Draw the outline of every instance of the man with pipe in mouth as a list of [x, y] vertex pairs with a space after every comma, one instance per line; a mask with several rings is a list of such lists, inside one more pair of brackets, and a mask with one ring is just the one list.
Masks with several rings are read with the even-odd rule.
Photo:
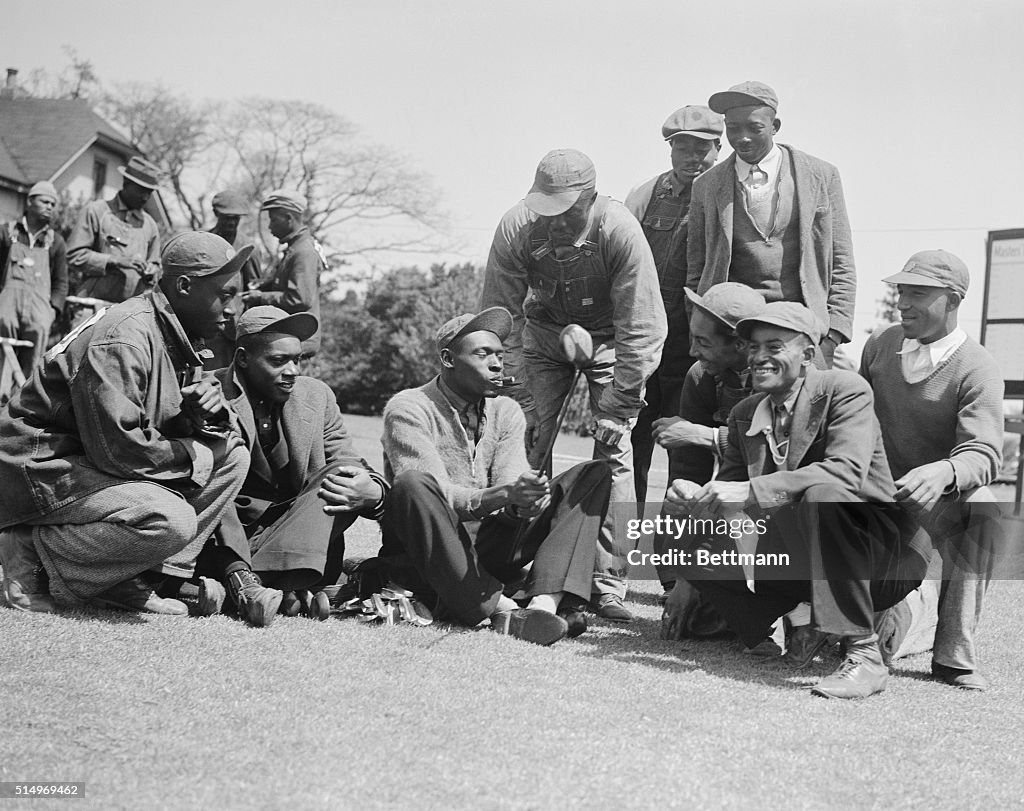
[[[488, 617], [493, 630], [538, 644], [549, 644], [587, 629], [581, 605], [590, 595], [596, 535], [606, 516], [611, 489], [610, 465], [601, 459], [581, 464], [553, 478], [527, 464], [524, 437], [527, 423], [519, 404], [501, 394], [505, 342], [513, 329], [513, 315], [499, 306], [474, 314], [463, 314], [446, 322], [437, 332], [436, 343], [441, 372], [425, 385], [397, 393], [385, 407], [383, 438], [385, 473], [392, 485], [383, 521], [382, 559], [411, 561], [411, 570], [401, 584], [421, 595], [436, 594], [440, 615], [472, 627]], [[524, 588], [528, 603], [523, 609], [511, 598], [528, 567]]]
[[[621, 203], [596, 193], [596, 169], [588, 157], [575, 149], [559, 149], [546, 154], [537, 168], [534, 183], [526, 197], [504, 215], [496, 230], [486, 266], [481, 307], [505, 306], [513, 314], [514, 324], [505, 344], [508, 372], [522, 379], [526, 386], [514, 395], [524, 408], [530, 465], [543, 470], [547, 460], [538, 457], [551, 447], [549, 440], [576, 369], [561, 351], [560, 331], [571, 322], [579, 324], [593, 336], [593, 360], [583, 369], [588, 381], [594, 433], [594, 458], [606, 460], [612, 465], [612, 503], [624, 507], [635, 504], [630, 433], [642, 406], [645, 383], [658, 366], [668, 327], [653, 256], [640, 224]], [[629, 622], [634, 616], [624, 607], [627, 567], [625, 552], [616, 542], [613, 515], [608, 515], [599, 533], [591, 595], [592, 607], [605, 619]]]
[[756, 557], [776, 553], [780, 566], [756, 565], [752, 570], [735, 565], [733, 577], [692, 578], [749, 648], [761, 643], [777, 619], [803, 601], [811, 602], [811, 622], [791, 644], [802, 653], [798, 665], [811, 660], [816, 652], [839, 637], [845, 644], [845, 657], [838, 669], [811, 689], [815, 695], [838, 698], [862, 698], [884, 690], [889, 676], [879, 645], [875, 613], [892, 607], [919, 585], [927, 569], [929, 543], [915, 520], [891, 498], [894, 490], [869, 385], [855, 372], [818, 370], [812, 365], [821, 336], [821, 323], [808, 308], [793, 302], [772, 302], [757, 316], [738, 321], [737, 332], [747, 343], [754, 394], [734, 407], [729, 417], [728, 441], [718, 478], [702, 486], [682, 478], [672, 482], [665, 506], [687, 516], [729, 518], [742, 511], [764, 520], [765, 531], [756, 536]]

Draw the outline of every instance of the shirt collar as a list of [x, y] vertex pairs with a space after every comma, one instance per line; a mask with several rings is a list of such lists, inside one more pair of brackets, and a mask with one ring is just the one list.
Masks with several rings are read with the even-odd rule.
[[967, 336], [965, 331], [958, 326], [947, 335], [927, 344], [922, 344], [916, 339], [904, 339], [901, 348], [896, 354], [901, 355], [909, 355], [919, 351], [923, 348], [927, 349], [933, 366], [939, 363], [966, 340]]
[[[782, 155], [780, 147], [776, 144], [773, 144], [772, 148], [763, 159], [757, 163], [760, 169], [764, 171], [770, 178], [777, 174]], [[746, 179], [753, 165], [746, 162], [737, 155], [735, 163], [736, 175], [741, 182]]]
[[[776, 407], [770, 396], [766, 396], [757, 406], [751, 420], [750, 428], [746, 432], [746, 436], [754, 436], [760, 433], [771, 433], [774, 427], [773, 412]], [[786, 408], [787, 414], [792, 414], [795, 406], [795, 402], [803, 388], [804, 380], [801, 380], [782, 404]]]
[[474, 404], [458, 395], [444, 381], [440, 374], [437, 379], [437, 384], [440, 391], [458, 413], [465, 413], [468, 408], [472, 405], [479, 407], [479, 402]]
[[308, 227], [303, 225], [281, 240], [284, 243], [289, 246], [305, 232], [308, 231]]

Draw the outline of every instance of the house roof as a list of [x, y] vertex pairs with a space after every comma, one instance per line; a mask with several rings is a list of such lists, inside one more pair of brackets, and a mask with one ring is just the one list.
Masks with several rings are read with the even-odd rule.
[[0, 177], [21, 184], [30, 184], [40, 180], [54, 180], [56, 174], [69, 160], [98, 139], [111, 149], [122, 152], [128, 157], [138, 151], [116, 130], [93, 110], [85, 100], [75, 99], [0, 98]]

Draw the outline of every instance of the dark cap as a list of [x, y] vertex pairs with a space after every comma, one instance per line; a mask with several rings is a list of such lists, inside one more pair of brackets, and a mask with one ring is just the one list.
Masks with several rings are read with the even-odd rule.
[[947, 288], [965, 297], [970, 282], [969, 272], [966, 265], [960, 258], [949, 252], [940, 249], [922, 251], [914, 254], [905, 265], [901, 272], [883, 279], [885, 283]]
[[484, 310], [478, 314], [463, 314], [449, 320], [436, 332], [436, 346], [438, 353], [443, 349], [448, 347], [453, 341], [462, 335], [481, 330], [493, 332], [503, 343], [511, 333], [513, 325], [513, 319], [511, 313], [503, 307], [493, 307]]
[[707, 107], [699, 105], [688, 105], [672, 113], [662, 126], [662, 137], [668, 141], [679, 135], [687, 135], [706, 140], [720, 139], [724, 130], [724, 118]]
[[591, 160], [583, 153], [573, 149], [558, 149], [550, 152], [543, 158], [537, 168], [534, 183], [525, 198], [525, 205], [533, 212], [542, 216], [556, 216], [563, 213], [573, 206], [583, 191], [596, 187], [596, 170]]
[[734, 330], [741, 320], [759, 315], [765, 308], [766, 304], [761, 294], [744, 284], [733, 282], [726, 282], [713, 285], [701, 296], [684, 287], [684, 292], [696, 308]]
[[817, 346], [821, 342], [822, 326], [819, 320], [812, 311], [802, 304], [786, 301], [777, 301], [766, 304], [761, 313], [753, 317], [743, 319], [736, 325], [737, 332], [743, 339], [749, 339], [752, 331], [758, 324], [763, 324], [781, 327], [805, 335]]
[[237, 340], [256, 333], [279, 333], [291, 335], [303, 342], [313, 336], [319, 329], [319, 321], [314, 314], [307, 312], [290, 314], [275, 306], [263, 305], [246, 310], [236, 321], [235, 332]]
[[240, 192], [229, 190], [219, 191], [212, 199], [211, 206], [213, 211], [216, 215], [241, 216], [249, 213], [250, 208], [245, 198]]
[[778, 99], [774, 90], [766, 84], [755, 81], [746, 81], [732, 87], [728, 90], [716, 93], [711, 96], [708, 103], [709, 107], [716, 112], [724, 114], [730, 109], [743, 106], [767, 106], [777, 111], [778, 107]]
[[156, 165], [138, 156], [134, 156], [129, 161], [126, 167], [118, 167], [118, 172], [128, 180], [142, 187], [154, 190], [159, 187], [163, 172]]
[[210, 232], [188, 231], [176, 235], [165, 244], [161, 252], [161, 262], [164, 276], [177, 276], [204, 277], [238, 272], [253, 251], [253, 245], [246, 246], [237, 251], [224, 239]]
[[270, 192], [260, 207], [261, 212], [276, 208], [284, 209], [296, 213], [301, 214], [306, 210], [307, 204], [307, 198], [296, 191], [284, 189], [278, 189]]

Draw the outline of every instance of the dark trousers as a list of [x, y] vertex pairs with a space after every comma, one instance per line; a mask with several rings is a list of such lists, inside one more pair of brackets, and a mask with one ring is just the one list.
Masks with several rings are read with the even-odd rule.
[[325, 467], [312, 476], [293, 500], [276, 503], [240, 494], [235, 500], [235, 509], [227, 514], [197, 560], [197, 573], [221, 579], [230, 562], [239, 560], [249, 564], [266, 586], [284, 590], [317, 589], [337, 583], [342, 571], [345, 549], [344, 533], [358, 517], [358, 513], [348, 512], [333, 516], [323, 513], [324, 502], [316, 495], [323, 479], [337, 464]]
[[425, 585], [456, 620], [472, 627], [494, 612], [504, 585], [522, 578], [524, 567], [532, 562], [525, 586], [527, 596], [567, 592], [589, 601], [596, 540], [609, 506], [612, 473], [607, 462], [594, 461], [578, 465], [551, 480], [551, 504], [530, 522], [516, 520], [501, 513], [483, 519], [474, 535], [450, 506], [437, 480], [430, 474], [419, 471], [407, 471], [394, 478], [383, 523], [382, 557], [393, 559], [404, 553], [422, 582], [403, 582], [404, 586], [420, 593]]
[[686, 576], [708, 598], [743, 642], [751, 648], [764, 639], [777, 619], [805, 600], [812, 605], [812, 624], [821, 631], [845, 637], [862, 637], [873, 633], [875, 613], [895, 605], [922, 582], [928, 567], [929, 549], [927, 537], [914, 520], [896, 504], [865, 503], [849, 492], [825, 484], [809, 487], [800, 503], [777, 510], [767, 522], [768, 531], [758, 539], [757, 553], [788, 553], [791, 565], [784, 570], [754, 571], [755, 593], [749, 592], [741, 569], [715, 572], [716, 579]]
[[644, 396], [646, 404], [639, 413], [630, 437], [633, 451], [633, 470], [637, 504], [642, 505], [646, 500], [648, 476], [655, 445], [652, 435], [653, 421], [661, 417], [678, 416], [682, 389], [687, 372], [695, 360], [689, 353], [690, 335], [684, 315], [681, 324], [670, 323], [670, 332], [663, 349], [661, 362], [657, 370], [647, 381]]

